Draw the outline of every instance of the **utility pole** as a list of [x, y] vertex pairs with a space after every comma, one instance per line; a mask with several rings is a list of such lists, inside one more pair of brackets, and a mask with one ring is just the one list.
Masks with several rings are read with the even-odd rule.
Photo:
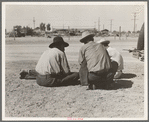
[[35, 18], [33, 16], [33, 20], [34, 30], [35, 28]]
[[134, 32], [135, 34], [135, 29], [136, 23], [135, 25], [136, 19], [136, 13], [134, 13]]
[[98, 19], [98, 31], [100, 31], [100, 16]]
[[64, 30], [64, 25], [65, 23], [63, 18], [63, 20], [63, 28]]
[[96, 30], [96, 22], [94, 22], [94, 27]]
[[136, 11], [134, 14], [134, 19], [131, 20], [134, 20], [134, 36], [135, 34], [136, 28], [135, 30], [136, 24], [136, 20], [139, 20], [137, 19], [136, 18]]
[[15, 28], [13, 28], [14, 39], [15, 41]]
[[69, 36], [68, 34], [69, 38], [68, 38], [70, 41], [70, 27], [68, 25], [68, 30]]
[[110, 30], [112, 33], [112, 20], [114, 19], [111, 19]]
[[119, 38], [121, 41], [121, 25], [119, 28]]

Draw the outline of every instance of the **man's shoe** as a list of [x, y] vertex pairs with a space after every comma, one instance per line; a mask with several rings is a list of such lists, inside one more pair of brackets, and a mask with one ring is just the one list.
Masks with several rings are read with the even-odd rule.
[[96, 88], [97, 87], [93, 84], [89, 84], [88, 87], [87, 91], [88, 90], [95, 90]]
[[24, 70], [20, 72], [20, 79], [25, 79], [25, 78], [28, 73], [29, 72]]
[[95, 90], [96, 90], [96, 87], [93, 83], [92, 85], [92, 89]]

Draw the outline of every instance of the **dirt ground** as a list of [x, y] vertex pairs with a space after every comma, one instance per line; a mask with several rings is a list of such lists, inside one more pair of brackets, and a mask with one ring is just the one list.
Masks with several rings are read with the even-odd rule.
[[[60, 87], [42, 87], [37, 85], [35, 80], [29, 80], [19, 79], [19, 75], [20, 69], [34, 69], [41, 54], [47, 49], [49, 44], [52, 42], [52, 38], [38, 37], [25, 37], [23, 38], [16, 38], [14, 41], [13, 38], [6, 38], [5, 55], [5, 82], [5, 101], [5, 117], [37, 117], [60, 118], [66, 118], [66, 120], [76, 119], [94, 118], [98, 119], [107, 118], [107, 119], [116, 118], [116, 119], [120, 118], [124, 119], [129, 118], [143, 119], [145, 115], [144, 110], [145, 112], [146, 108], [144, 108], [145, 97], [144, 95], [146, 86], [144, 87], [145, 82], [144, 77], [144, 62], [142, 62], [137, 59], [132, 57], [132, 54], [127, 51], [122, 50], [124, 49], [133, 49], [137, 44], [137, 38], [131, 38], [119, 40], [118, 37], [115, 41], [114, 37], [108, 37], [111, 41], [110, 46], [116, 48], [122, 54], [124, 61], [124, 74], [122, 78], [115, 80], [114, 88], [111, 90], [105, 90], [101, 89], [95, 90], [86, 90], [88, 86], [80, 86], [80, 85]], [[78, 58], [78, 54], [79, 50], [82, 45], [79, 41], [80, 37], [63, 38], [71, 45], [66, 49], [66, 53], [71, 70], [72, 71], [79, 71]], [[101, 38], [99, 37], [95, 37], [95, 42]]]

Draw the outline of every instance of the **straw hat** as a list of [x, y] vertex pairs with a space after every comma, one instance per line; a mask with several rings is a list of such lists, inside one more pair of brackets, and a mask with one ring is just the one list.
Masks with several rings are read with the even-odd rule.
[[93, 34], [88, 31], [86, 31], [82, 33], [82, 39], [81, 37], [80, 42], [84, 42], [86, 39], [87, 38], [91, 36], [92, 37], [94, 37], [94, 34]]
[[96, 42], [98, 43], [105, 44], [103, 43], [108, 43], [109, 45], [110, 41], [105, 39], [106, 38], [103, 38], [98, 41]]
[[64, 44], [65, 47], [69, 46], [69, 44], [63, 40], [63, 38], [59, 36], [58, 36], [53, 39], [53, 43], [52, 43], [48, 46], [51, 48], [55, 46], [55, 45], [59, 45]]

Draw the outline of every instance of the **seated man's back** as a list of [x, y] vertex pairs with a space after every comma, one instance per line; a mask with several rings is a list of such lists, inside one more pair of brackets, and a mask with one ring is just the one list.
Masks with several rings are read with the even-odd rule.
[[61, 72], [60, 69], [61, 71], [60, 66], [60, 60], [62, 60], [65, 55], [64, 54], [64, 53], [56, 48], [51, 48], [53, 49], [49, 49], [44, 52], [40, 58], [38, 62], [36, 67], [36, 71], [42, 75], [51, 74], [56, 74]]
[[109, 54], [109, 56], [110, 56], [112, 60], [116, 61], [118, 64], [118, 70], [123, 70], [123, 58], [119, 52], [114, 48], [110, 47], [108, 47], [107, 50]]
[[[107, 52], [104, 47], [100, 44], [97, 45], [96, 43], [91, 41], [91, 42], [88, 43], [83, 46], [80, 51], [81, 54], [80, 53], [79, 64], [80, 62], [80, 65], [83, 60], [83, 58], [85, 58], [87, 62], [87, 67], [89, 71], [90, 72], [94, 72], [98, 71], [99, 72], [103, 72], [108, 71], [111, 67], [110, 58]], [[82, 56], [80, 55], [82, 54]], [[84, 56], [86, 57], [83, 57]]]

